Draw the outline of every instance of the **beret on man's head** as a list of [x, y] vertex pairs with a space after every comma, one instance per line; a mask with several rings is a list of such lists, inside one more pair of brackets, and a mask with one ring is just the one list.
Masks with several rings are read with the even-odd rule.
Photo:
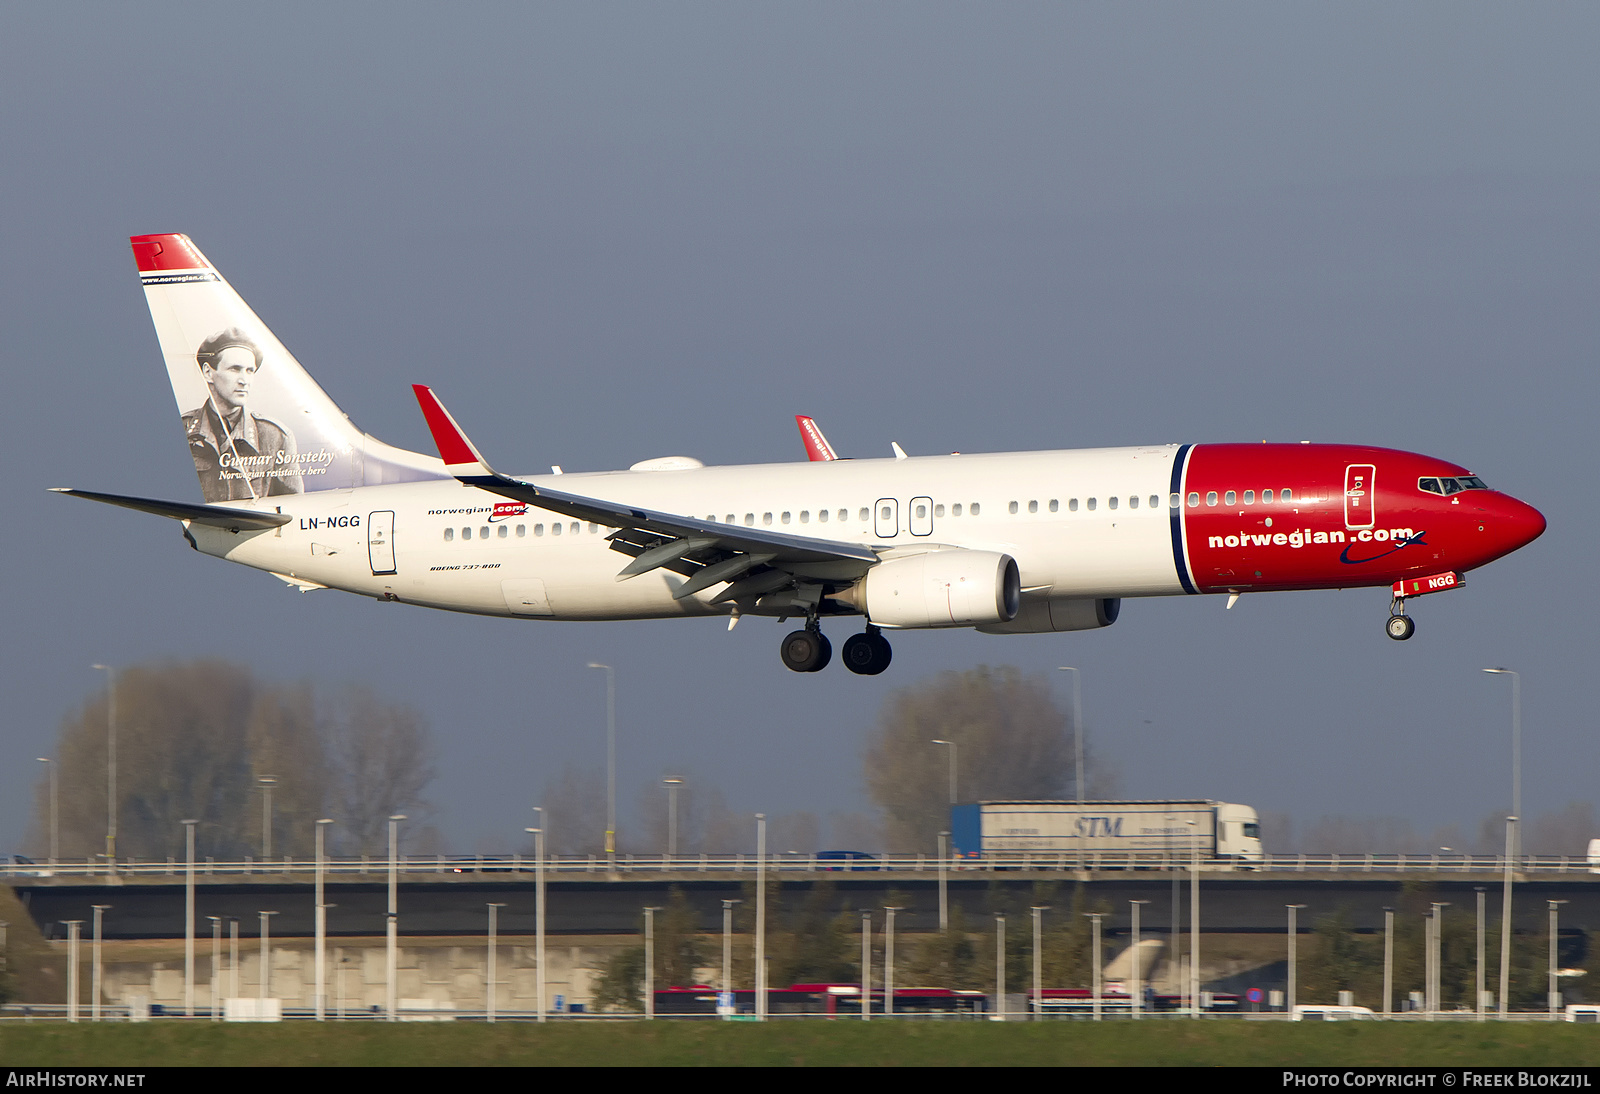
[[261, 350], [245, 333], [237, 328], [230, 328], [211, 336], [201, 343], [195, 354], [198, 366], [216, 368], [221, 353], [229, 348], [246, 348], [253, 354], [257, 369], [261, 365], [263, 357]]

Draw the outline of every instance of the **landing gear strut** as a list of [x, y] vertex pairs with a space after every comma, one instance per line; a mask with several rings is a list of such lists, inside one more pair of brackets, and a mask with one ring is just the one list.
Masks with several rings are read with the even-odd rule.
[[877, 628], [869, 625], [864, 633], [851, 636], [844, 644], [842, 651], [842, 660], [846, 667], [854, 673], [864, 675], [876, 675], [883, 672], [890, 664], [892, 657], [892, 649]]
[[780, 649], [780, 655], [785, 667], [797, 672], [816, 672], [826, 667], [832, 656], [831, 644], [813, 621], [803, 629], [792, 632], [783, 639]]
[[1404, 614], [1404, 598], [1396, 596], [1391, 602], [1390, 610], [1391, 614], [1386, 623], [1386, 633], [1392, 640], [1403, 641], [1411, 638], [1415, 630], [1415, 622]]

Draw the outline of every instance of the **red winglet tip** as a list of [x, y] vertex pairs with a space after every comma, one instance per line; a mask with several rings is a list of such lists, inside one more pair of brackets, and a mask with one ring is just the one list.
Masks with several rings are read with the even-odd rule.
[[467, 464], [477, 464], [481, 462], [462, 432], [453, 420], [431, 388], [420, 384], [413, 384], [413, 390], [440, 455], [447, 466]]

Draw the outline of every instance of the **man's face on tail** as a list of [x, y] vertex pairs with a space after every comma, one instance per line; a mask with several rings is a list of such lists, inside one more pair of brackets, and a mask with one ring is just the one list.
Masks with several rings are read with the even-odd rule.
[[228, 412], [243, 407], [248, 396], [250, 383], [257, 370], [256, 357], [247, 347], [231, 346], [219, 353], [215, 367], [206, 367], [201, 370], [217, 402]]

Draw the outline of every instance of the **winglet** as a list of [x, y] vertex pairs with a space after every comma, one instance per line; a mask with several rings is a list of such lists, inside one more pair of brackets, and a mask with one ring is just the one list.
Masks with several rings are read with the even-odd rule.
[[812, 418], [804, 415], [796, 415], [795, 417], [809, 460], [815, 462], [827, 462], [839, 459], [836, 453]]
[[413, 384], [413, 390], [440, 455], [449, 473], [455, 478], [496, 475], [432, 390], [425, 385]]

